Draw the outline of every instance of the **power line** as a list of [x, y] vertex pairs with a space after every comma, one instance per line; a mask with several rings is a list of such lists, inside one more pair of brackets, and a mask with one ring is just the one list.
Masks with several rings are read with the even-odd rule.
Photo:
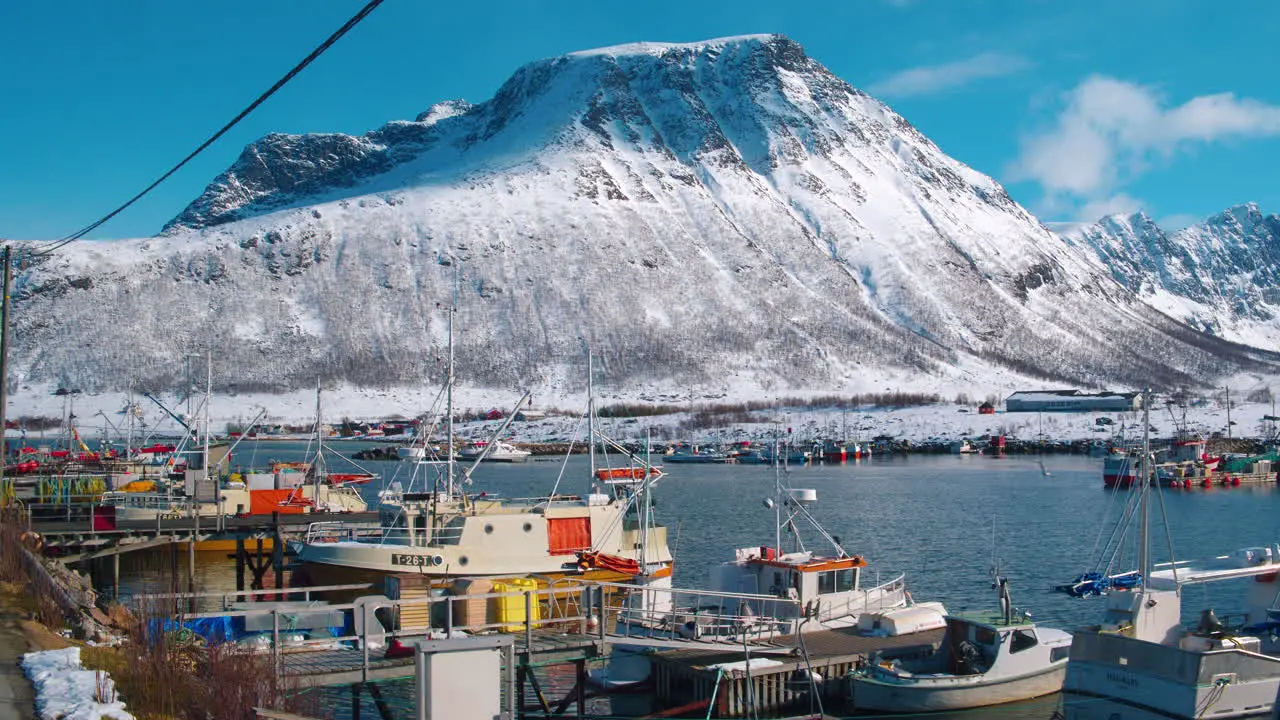
[[153, 190], [222, 136], [291, 80], [379, 6], [385, 0], [370, 0], [366, 5], [266, 91], [209, 138], [169, 170], [126, 202], [98, 220], [55, 242], [49, 247], [32, 255], [36, 257], [48, 255], [81, 238], [107, 222]]

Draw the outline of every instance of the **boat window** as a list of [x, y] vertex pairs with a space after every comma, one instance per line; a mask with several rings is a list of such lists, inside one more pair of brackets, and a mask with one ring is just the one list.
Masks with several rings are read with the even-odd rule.
[[818, 590], [819, 594], [826, 594], [835, 592], [836, 584], [836, 571], [830, 571], [828, 572], [822, 572], [818, 573]]
[[1010, 652], [1015, 653], [1033, 647], [1037, 644], [1037, 639], [1033, 631], [1029, 629], [1018, 629], [1013, 631], [1013, 636], [1010, 645]]
[[974, 641], [979, 644], [986, 646], [994, 645], [996, 639], [996, 633], [993, 629], [981, 626], [974, 626]]
[[819, 585], [818, 590], [820, 594], [853, 590], [856, 584], [856, 570], [851, 568], [842, 570], [827, 571], [818, 573]]
[[1051, 663], [1065, 659], [1069, 656], [1070, 646], [1059, 646], [1051, 649], [1050, 659]]
[[837, 586], [837, 591], [850, 591], [856, 588], [856, 569], [850, 567], [849, 569], [838, 571]]

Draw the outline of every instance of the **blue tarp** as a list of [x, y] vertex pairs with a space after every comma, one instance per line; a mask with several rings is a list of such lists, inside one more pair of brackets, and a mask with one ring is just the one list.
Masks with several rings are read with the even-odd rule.
[[[263, 635], [270, 636], [272, 631], [246, 631], [244, 616], [222, 616], [187, 620], [179, 622], [171, 619], [154, 619], [149, 622], [148, 627], [151, 638], [158, 638], [162, 635], [186, 630], [197, 635], [207, 643], [236, 642], [248, 637]], [[349, 633], [350, 627], [345, 628], [341, 626], [301, 629], [292, 627], [285, 619], [286, 615], [282, 614], [281, 632], [293, 634], [301, 632], [307, 634], [310, 638], [323, 637], [339, 637]]]
[[199, 636], [207, 642], [214, 642], [237, 641], [245, 635], [243, 617], [224, 617], [197, 618], [180, 622], [170, 619], [154, 619], [150, 621], [148, 628], [152, 637], [157, 637], [162, 633], [173, 633], [186, 629]]

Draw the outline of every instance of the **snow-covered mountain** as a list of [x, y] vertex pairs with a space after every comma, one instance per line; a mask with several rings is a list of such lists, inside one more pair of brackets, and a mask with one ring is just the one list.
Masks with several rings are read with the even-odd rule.
[[1233, 207], [1196, 225], [1169, 234], [1143, 213], [1109, 216], [1096, 223], [1062, 232], [1067, 242], [1094, 253], [1108, 267], [1115, 280], [1158, 309], [1208, 333], [1237, 342], [1280, 351], [1280, 216], [1264, 214], [1254, 203]]
[[581, 385], [587, 345], [603, 357], [605, 380], [617, 386], [846, 390], [910, 386], [913, 377], [986, 378], [988, 370], [1089, 385], [1198, 384], [1224, 373], [1276, 370], [1276, 357], [1205, 336], [1143, 304], [1091, 257], [1047, 230], [991, 179], [950, 158], [898, 114], [836, 77], [785, 36], [752, 36], [689, 44], [634, 44], [541, 60], [522, 67], [488, 101], [439, 103], [413, 121], [394, 121], [363, 136], [272, 134], [253, 144], [156, 238], [79, 244], [27, 266], [17, 282], [15, 353], [23, 382], [71, 384], [81, 388], [172, 387], [190, 353], [213, 348], [216, 384], [243, 390], [310, 387], [320, 378], [376, 387], [438, 379], [453, 266], [460, 270], [458, 359], [461, 378], [482, 387]]

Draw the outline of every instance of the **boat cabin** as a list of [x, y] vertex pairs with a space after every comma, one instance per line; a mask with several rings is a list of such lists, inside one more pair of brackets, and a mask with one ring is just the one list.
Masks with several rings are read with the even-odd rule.
[[[861, 571], [868, 563], [859, 556], [820, 556], [808, 551], [779, 554], [775, 548], [763, 546], [736, 550], [736, 560], [721, 565], [713, 570], [712, 583], [716, 591], [768, 596], [797, 602], [804, 613], [822, 619], [846, 615], [851, 607], [862, 607], [866, 596], [860, 589]], [[753, 608], [757, 613], [775, 615], [776, 608]]]
[[977, 674], [1000, 670], [1002, 665], [1021, 662], [1019, 656], [1037, 648], [1035, 655], [1048, 655], [1047, 662], [1054, 663], [1066, 660], [1070, 646], [1070, 635], [1060, 630], [1036, 627], [1025, 614], [1007, 618], [996, 612], [948, 616], [945, 636], [942, 644], [947, 661], [946, 673], [958, 675]]

